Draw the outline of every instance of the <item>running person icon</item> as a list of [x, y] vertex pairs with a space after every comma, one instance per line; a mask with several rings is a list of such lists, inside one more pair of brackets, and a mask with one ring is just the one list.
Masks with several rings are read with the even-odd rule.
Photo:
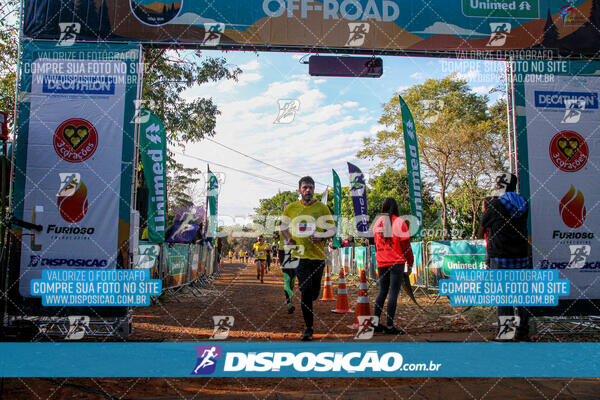
[[200, 370], [215, 364], [214, 360], [212, 359], [217, 356], [216, 351], [216, 346], [215, 348], [214, 346], [209, 349], [207, 349], [202, 353], [201, 357], [203, 357], [203, 360], [198, 364], [194, 370], [193, 374], [197, 374]]
[[225, 331], [230, 330], [232, 327], [233, 329], [233, 324], [231, 321], [230, 323], [231, 317], [225, 317], [219, 321], [216, 327], [215, 333], [219, 332], [220, 330]]

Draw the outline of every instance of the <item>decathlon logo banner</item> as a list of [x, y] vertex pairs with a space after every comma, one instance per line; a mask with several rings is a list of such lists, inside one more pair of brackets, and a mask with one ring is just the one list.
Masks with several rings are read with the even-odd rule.
[[[26, 297], [31, 297], [29, 281], [41, 278], [41, 269], [55, 269], [75, 266], [90, 267], [90, 263], [72, 264], [66, 260], [96, 260], [94, 267], [116, 268], [119, 249], [126, 249], [129, 229], [132, 169], [135, 140], [135, 125], [129, 123], [134, 113], [134, 102], [137, 92], [137, 65], [139, 61], [138, 47], [130, 45], [93, 45], [76, 43], [68, 47], [56, 47], [51, 43], [25, 43], [23, 54], [23, 92], [29, 92], [18, 107], [28, 106], [28, 112], [19, 114], [18, 125], [22, 131], [17, 140], [18, 153], [13, 197], [16, 217], [28, 221], [34, 220], [44, 228], [41, 232], [32, 232], [31, 240], [23, 241], [21, 249], [20, 293]], [[32, 260], [54, 260], [37, 266]], [[160, 201], [160, 190], [150, 195]], [[120, 260], [128, 257], [121, 254]]]
[[598, 93], [594, 92], [583, 92], [551, 91], [543, 91], [535, 91], [535, 107], [555, 108], [564, 109], [569, 101], [581, 102], [586, 109], [598, 109]]

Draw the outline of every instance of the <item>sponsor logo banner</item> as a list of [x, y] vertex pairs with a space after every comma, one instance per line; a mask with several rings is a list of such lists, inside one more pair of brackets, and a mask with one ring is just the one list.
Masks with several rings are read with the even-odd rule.
[[558, 133], [551, 140], [549, 148], [551, 158], [555, 166], [561, 170], [567, 172], [576, 172], [583, 168], [586, 164], [589, 158], [589, 149], [586, 141], [581, 135], [573, 131], [566, 130]]
[[447, 254], [443, 256], [442, 273], [446, 276], [450, 276], [451, 271], [459, 269], [485, 269], [485, 254]]
[[[532, 263], [535, 268], [560, 270], [570, 281], [571, 291], [567, 299], [581, 298], [600, 298], [600, 285], [591, 283], [600, 281], [589, 274], [600, 274], [593, 248], [597, 235], [597, 228], [600, 224], [600, 214], [595, 211], [600, 201], [600, 187], [590, 183], [596, 181], [597, 172], [593, 166], [600, 164], [600, 155], [596, 153], [597, 129], [600, 118], [599, 96], [600, 90], [600, 78], [593, 76], [555, 75], [552, 83], [545, 83], [524, 79], [524, 92], [518, 95], [524, 102], [525, 118], [521, 118], [520, 126], [526, 126], [527, 133], [522, 136], [519, 146], [519, 158], [526, 166], [526, 173], [521, 173], [521, 180], [528, 187], [530, 207], [530, 233], [532, 242]], [[579, 71], [573, 62], [565, 71]], [[525, 79], [535, 75], [523, 75]]]
[[115, 92], [115, 77], [95, 76], [61, 75], [44, 75], [43, 82], [42, 93], [74, 94], [101, 95], [113, 95]]
[[534, 99], [535, 103], [535, 107], [544, 108], [554, 108], [565, 109], [568, 100], [582, 101], [586, 109], [598, 109], [598, 92], [550, 91], [541, 91], [535, 91], [535, 95]]
[[31, 240], [23, 241], [21, 252], [21, 275], [19, 290], [23, 296], [30, 297], [30, 279], [40, 279], [42, 270], [61, 268], [107, 268], [116, 266], [118, 250], [128, 238], [118, 232], [129, 232], [128, 226], [134, 140], [134, 124], [130, 124], [137, 84], [137, 74], [138, 50], [136, 46], [116, 45], [103, 46], [74, 43], [68, 47], [37, 42], [25, 44], [23, 54], [23, 78], [30, 86], [29, 106], [31, 119], [18, 121], [28, 132], [17, 139], [21, 151], [17, 166], [14, 195], [19, 201], [15, 213], [17, 217], [43, 226], [42, 232], [33, 232]]
[[539, 0], [466, 0], [462, 0], [462, 10], [465, 16], [472, 17], [504, 17], [530, 19], [534, 19], [539, 18]]
[[[190, 377], [203, 360], [208, 359], [196, 372], [199, 377], [448, 377], [530, 377], [599, 377], [600, 372], [597, 359], [600, 343], [508, 343], [500, 346], [496, 343], [383, 343], [363, 341], [355, 341], [347, 343], [291, 343], [279, 342], [222, 343], [217, 347], [214, 342], [184, 343], [79, 343], [75, 346], [71, 343], [0, 343], [0, 353], [4, 355], [0, 367], [0, 375], [7, 377], [128, 377], [132, 376], [155, 377]], [[214, 363], [214, 371], [210, 373], [210, 362]], [[553, 368], [540, 368], [540, 365], [552, 365]], [[116, 364], [113, 360], [128, 360]]]

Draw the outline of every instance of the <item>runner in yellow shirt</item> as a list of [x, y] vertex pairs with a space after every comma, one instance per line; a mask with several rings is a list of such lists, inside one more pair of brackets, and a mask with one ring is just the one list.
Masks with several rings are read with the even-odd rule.
[[282, 218], [281, 232], [289, 245], [297, 245], [291, 253], [291, 257], [299, 260], [296, 272], [298, 279], [301, 296], [301, 306], [306, 328], [301, 337], [303, 341], [313, 340], [313, 301], [318, 300], [324, 268], [325, 252], [324, 246], [325, 240], [335, 234], [336, 226], [330, 211], [326, 205], [314, 199], [314, 180], [308, 176], [300, 179], [299, 184], [299, 192], [302, 200], [292, 203], [285, 208]]
[[267, 257], [268, 245], [263, 239], [263, 235], [260, 235], [257, 242], [253, 244], [253, 249], [255, 257], [257, 268], [257, 279], [261, 279], [260, 280], [262, 284], [264, 281], [264, 277]]
[[233, 251], [229, 251], [228, 254], [228, 256], [230, 263], [233, 261]]

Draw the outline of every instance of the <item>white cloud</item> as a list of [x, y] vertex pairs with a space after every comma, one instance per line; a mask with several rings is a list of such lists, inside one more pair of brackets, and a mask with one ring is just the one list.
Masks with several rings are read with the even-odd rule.
[[[332, 186], [331, 169], [335, 168], [347, 185], [347, 161], [354, 161], [367, 172], [372, 163], [362, 160], [356, 160], [356, 154], [362, 147], [362, 139], [373, 134], [373, 120], [381, 112], [379, 102], [376, 110], [364, 106], [362, 97], [339, 96], [339, 90], [331, 91], [331, 84], [315, 87], [318, 80], [306, 79], [301, 76], [286, 76], [276, 82], [270, 74], [261, 75], [256, 60], [250, 60], [240, 66], [246, 71], [240, 75], [240, 83], [220, 83], [195, 88], [186, 92], [186, 97], [201, 96], [212, 96], [222, 114], [217, 117], [217, 135], [214, 140], [239, 151], [288, 171], [301, 175], [309, 174], [316, 179], [318, 193], [324, 189], [323, 183]], [[211, 170], [224, 172], [228, 177], [219, 198], [220, 215], [229, 215], [226, 224], [234, 224], [234, 217], [249, 216], [258, 205], [258, 199], [270, 197], [279, 190], [294, 190], [297, 184], [297, 177], [252, 160], [209, 141], [187, 146], [186, 153], [212, 162], [234, 167], [239, 170], [266, 176], [282, 182], [273, 182], [257, 178], [242, 172], [233, 171], [214, 165]], [[298, 99], [301, 103], [296, 119], [290, 124], [274, 124], [279, 108], [278, 99]], [[177, 156], [187, 166], [206, 170], [206, 162]], [[250, 91], [232, 91], [237, 86], [242, 86], [250, 82], [258, 82]]]
[[219, 82], [213, 83], [208, 83], [206, 86], [214, 85], [219, 91], [223, 92], [227, 92], [232, 91], [240, 87], [246, 86], [247, 84], [260, 81], [263, 77], [260, 73], [245, 72], [240, 74], [237, 82], [233, 80], [223, 80]]
[[466, 72], [456, 72], [455, 77], [459, 79], [463, 79], [467, 81], [473, 81], [477, 79], [481, 74], [481, 71], [478, 69], [471, 69]]
[[175, 24], [188, 25], [202, 25], [205, 23], [215, 23], [219, 22], [209, 18], [205, 18], [195, 13], [188, 12], [179, 16], [170, 22], [171, 25]]
[[476, 86], [472, 88], [473, 91], [478, 94], [484, 95], [488, 95], [490, 91], [493, 87], [493, 85], [488, 85], [490, 86]]
[[260, 63], [255, 59], [256, 60], [252, 60], [245, 64], [240, 65], [240, 66], [238, 67], [244, 71], [251, 71], [256, 70], [260, 67]]
[[416, 72], [412, 74], [411, 73], [410, 78], [418, 80], [425, 78], [426, 75], [422, 72]]
[[412, 33], [433, 34], [439, 35], [444, 34], [453, 35], [476, 36], [489, 36], [489, 34], [479, 33], [475, 31], [463, 28], [459, 26], [442, 22], [437, 21], [432, 25], [428, 27], [423, 31]]

